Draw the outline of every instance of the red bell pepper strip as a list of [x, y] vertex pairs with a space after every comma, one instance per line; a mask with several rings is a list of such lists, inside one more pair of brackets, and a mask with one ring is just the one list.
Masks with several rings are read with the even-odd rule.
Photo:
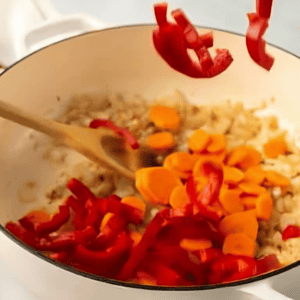
[[210, 266], [210, 270], [208, 276], [208, 281], [210, 284], [214, 284], [226, 282], [230, 282], [247, 278], [251, 277], [257, 274], [257, 264], [255, 259], [250, 257], [245, 256], [233, 255], [223, 255], [213, 260]]
[[118, 234], [123, 231], [126, 230], [127, 224], [126, 220], [117, 215], [113, 215], [108, 221], [103, 231], [100, 232], [91, 244], [90, 247], [93, 249], [102, 249], [108, 247]]
[[34, 248], [37, 242], [37, 237], [35, 233], [26, 229], [18, 222], [8, 222], [5, 226], [6, 229], [15, 236], [22, 241], [28, 245]]
[[223, 181], [223, 171], [222, 166], [209, 162], [205, 162], [202, 166], [202, 171], [205, 176], [208, 177], [208, 184], [206, 184], [202, 192], [199, 196], [197, 201], [206, 206], [207, 205], [211, 205], [219, 201], [219, 195], [220, 191]]
[[95, 199], [95, 198], [94, 194], [90, 191], [88, 187], [86, 187], [83, 183], [78, 180], [74, 178], [73, 178], [67, 183], [67, 187], [71, 192], [79, 201], [84, 203], [89, 199]]
[[256, 0], [256, 11], [259, 16], [263, 18], [269, 19], [271, 15], [272, 4], [273, 0]]
[[[158, 26], [153, 32], [153, 42], [156, 50], [160, 55], [172, 68], [181, 73], [194, 78], [208, 78], [213, 77], [221, 73], [227, 69], [233, 60], [228, 50], [224, 49], [216, 49], [217, 56], [212, 60], [207, 48], [213, 45], [212, 36], [210, 35], [199, 35], [194, 27], [181, 10], [176, 10], [171, 13], [178, 24], [174, 24], [167, 21], [167, 3], [154, 4], [154, 11]], [[194, 50], [198, 58], [199, 62], [196, 62], [192, 60], [188, 53], [188, 47]]]
[[203, 249], [198, 251], [198, 253], [197, 253], [200, 259], [201, 263], [206, 264], [210, 263], [210, 262], [218, 257], [222, 256], [223, 254], [221, 249], [217, 248], [206, 248], [208, 249]]
[[296, 238], [300, 237], [300, 227], [295, 225], [288, 225], [284, 230], [282, 233], [282, 240], [285, 241], [292, 238]]
[[57, 236], [56, 234], [47, 236], [48, 237], [38, 239], [35, 245], [35, 249], [42, 251], [53, 251], [57, 252], [62, 251], [66, 251], [68, 252], [74, 249], [78, 245], [85, 245], [96, 237], [98, 233], [93, 227], [89, 226], [82, 230], [76, 230], [74, 231], [61, 233]]
[[257, 260], [257, 274], [261, 274], [274, 270], [278, 269], [282, 266], [281, 265], [276, 255], [275, 254], [265, 255], [264, 257]]
[[93, 202], [91, 199], [88, 199], [85, 206], [87, 213], [85, 220], [85, 226], [92, 226], [95, 228], [99, 228], [100, 225], [102, 220], [103, 216], [99, 211], [97, 208], [97, 205], [94, 200]]
[[95, 119], [91, 121], [89, 125], [90, 128], [95, 128], [104, 127], [108, 128], [112, 130], [116, 133], [121, 137], [125, 139], [130, 145], [132, 149], [136, 149], [139, 148], [139, 144], [138, 142], [128, 130], [124, 128], [122, 128], [116, 125], [111, 121], [106, 119]]
[[271, 13], [272, 4], [273, 0], [256, 0], [256, 13], [252, 13], [248, 14], [249, 26], [246, 35], [246, 43], [249, 55], [257, 64], [269, 71], [274, 63], [274, 58], [266, 53], [265, 49], [266, 43], [263, 36], [269, 24], [268, 24]]
[[204, 270], [200, 262], [192, 261], [189, 256], [189, 253], [178, 245], [168, 245], [159, 241], [157, 241], [153, 249], [148, 255], [146, 259], [148, 261], [155, 261], [176, 271], [181, 276], [181, 280], [186, 280], [188, 279], [193, 281], [197, 285], [201, 285], [205, 283]]
[[111, 247], [105, 250], [101, 251], [92, 251], [82, 245], [78, 245], [75, 250], [73, 254], [73, 258], [78, 262], [82, 263], [84, 265], [91, 265], [99, 267], [103, 267], [112, 268], [115, 263], [129, 250], [132, 244], [132, 240], [131, 239], [126, 232], [121, 232], [118, 236]]
[[61, 205], [60, 207], [59, 205], [59, 212], [53, 215], [51, 220], [47, 222], [41, 223], [36, 226], [35, 230], [40, 236], [45, 235], [53, 232], [56, 231], [68, 221], [70, 217], [70, 210], [69, 206], [65, 205]]
[[67, 205], [74, 211], [73, 218], [73, 223], [75, 230], [82, 230], [85, 228], [86, 224], [86, 220], [88, 212], [85, 206], [85, 202], [81, 202], [76, 198], [72, 196], [70, 196], [66, 199], [65, 204]]
[[[222, 215], [222, 213], [214, 208], [206, 204], [203, 204], [202, 202], [204, 198], [200, 195], [198, 193], [196, 189], [196, 184], [195, 180], [191, 177], [187, 179], [186, 188], [186, 189], [188, 196], [190, 200], [194, 205], [193, 209], [194, 213], [195, 214], [200, 216], [206, 219], [211, 220], [215, 222], [217, 222], [221, 219]], [[209, 187], [206, 189], [210, 189], [210, 186]], [[210, 185], [210, 183], [206, 184]], [[208, 193], [206, 196], [208, 197]]]
[[145, 257], [148, 249], [154, 244], [157, 236], [159, 232], [162, 228], [165, 221], [161, 213], [157, 213], [148, 225], [140, 241], [132, 250], [128, 259], [124, 265], [122, 269], [118, 275], [118, 279], [125, 281], [133, 278], [135, 272], [138, 266], [142, 261]]
[[143, 220], [140, 210], [131, 206], [121, 202], [114, 197], [110, 197], [107, 199], [98, 199], [97, 205], [99, 210], [103, 211], [103, 208], [107, 208], [105, 213], [109, 212], [117, 214], [120, 218], [122, 218], [128, 222], [137, 225], [141, 224]]
[[179, 286], [181, 281], [181, 278], [179, 274], [174, 270], [161, 264], [158, 268], [156, 277], [158, 286], [159, 285], [166, 286]]
[[69, 253], [67, 252], [55, 252], [53, 253], [52, 253], [48, 256], [52, 259], [60, 262], [66, 262], [67, 258], [69, 257]]
[[219, 232], [212, 227], [206, 220], [200, 219], [196, 219], [196, 217], [190, 218], [185, 217], [181, 218], [175, 217], [177, 218], [166, 219], [167, 223], [162, 229], [158, 235], [157, 240], [162, 244], [165, 240], [167, 244], [179, 244], [182, 239], [208, 239], [219, 246], [223, 244], [224, 239], [224, 235]]

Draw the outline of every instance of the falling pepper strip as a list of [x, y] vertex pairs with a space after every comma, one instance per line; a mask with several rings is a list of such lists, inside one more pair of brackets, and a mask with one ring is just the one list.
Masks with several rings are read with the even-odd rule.
[[111, 121], [106, 119], [95, 119], [91, 121], [89, 125], [90, 128], [94, 128], [105, 127], [110, 129], [117, 133], [120, 137], [124, 138], [130, 145], [132, 149], [136, 149], [139, 148], [139, 144], [138, 142], [128, 130], [124, 128], [122, 128], [116, 125]]
[[266, 43], [263, 36], [269, 24], [268, 24], [271, 13], [272, 4], [273, 0], [256, 0], [256, 13], [252, 13], [248, 14], [249, 26], [246, 35], [246, 43], [249, 55], [257, 64], [269, 71], [274, 63], [274, 58], [266, 53], [265, 49]]
[[[174, 24], [167, 21], [167, 3], [154, 4], [154, 11], [158, 26], [153, 32], [153, 42], [156, 50], [169, 65], [171, 67], [177, 71], [193, 78], [209, 78], [218, 75], [227, 69], [233, 60], [228, 50], [224, 49], [216, 49], [217, 56], [212, 60], [207, 48], [212, 46], [213, 43], [211, 34], [207, 35], [199, 35], [194, 27], [190, 22], [182, 11], [178, 9], [172, 12], [172, 14], [177, 24]], [[200, 62], [193, 62], [187, 51], [189, 47], [194, 50]]]

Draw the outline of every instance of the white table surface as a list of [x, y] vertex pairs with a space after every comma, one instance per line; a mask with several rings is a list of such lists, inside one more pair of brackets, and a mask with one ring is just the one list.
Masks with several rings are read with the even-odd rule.
[[[153, 5], [157, 1], [147, 0], [51, 0], [55, 7], [60, 13], [66, 14], [85, 13], [95, 17], [109, 24], [120, 25], [147, 23], [154, 23]], [[199, 25], [229, 30], [241, 33], [245, 33], [248, 25], [248, 21], [245, 13], [254, 11], [254, 0], [168, 0], [170, 9], [182, 8], [193, 23]], [[300, 0], [274, 0], [271, 23], [266, 36], [267, 41], [286, 49], [300, 56]], [[14, 34], [14, 22], [9, 13], [10, 9], [9, 5], [18, 0], [0, 0], [0, 62], [11, 64], [14, 60], [14, 52], [10, 44], [11, 38]], [[0, 260], [0, 290], [1, 288], [0, 300], [39, 300], [30, 295], [8, 275]], [[24, 2], [28, 0], [20, 0]], [[21, 7], [22, 3], [18, 6]]]

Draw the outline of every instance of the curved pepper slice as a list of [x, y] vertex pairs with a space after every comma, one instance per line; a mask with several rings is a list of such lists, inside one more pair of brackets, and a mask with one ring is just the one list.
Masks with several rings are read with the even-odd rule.
[[[154, 4], [154, 11], [158, 26], [153, 32], [153, 40], [155, 48], [160, 55], [169, 65], [171, 67], [177, 71], [193, 78], [210, 78], [220, 74], [227, 69], [233, 60], [228, 50], [224, 49], [216, 49], [217, 56], [212, 60], [207, 48], [212, 46], [213, 43], [212, 34], [199, 35], [194, 27], [190, 22], [182, 11], [178, 9], [172, 12], [172, 14], [177, 24], [174, 24], [167, 21], [167, 3]], [[198, 63], [192, 60], [188, 53], [188, 48], [193, 49], [199, 61]]]
[[53, 215], [51, 220], [47, 222], [41, 223], [36, 226], [36, 231], [39, 235], [43, 235], [51, 233], [55, 231], [56, 231], [69, 220], [70, 216], [70, 210], [69, 206], [65, 205], [61, 205], [60, 207], [59, 205], [59, 212]]
[[276, 255], [274, 254], [269, 254], [257, 260], [257, 273], [260, 274], [266, 273], [273, 270], [279, 269], [281, 266], [281, 265]]
[[256, 5], [256, 13], [252, 13], [248, 14], [249, 26], [246, 35], [246, 43], [249, 54], [254, 61], [259, 65], [265, 69], [269, 71], [274, 63], [274, 58], [265, 52], [265, 47], [266, 43], [263, 36], [269, 24], [268, 23], [271, 13], [272, 4], [272, 0], [257, 0]]
[[82, 245], [77, 246], [73, 255], [76, 260], [82, 263], [87, 265], [91, 264], [100, 267], [100, 266], [105, 267], [112, 267], [114, 261], [122, 256], [128, 251], [132, 244], [132, 241], [126, 232], [121, 232], [116, 238], [114, 242], [111, 247], [105, 250], [101, 251], [94, 251], [90, 250]]

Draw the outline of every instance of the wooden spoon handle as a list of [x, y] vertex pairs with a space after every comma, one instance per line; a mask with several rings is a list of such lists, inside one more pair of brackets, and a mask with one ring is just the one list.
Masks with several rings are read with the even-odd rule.
[[19, 124], [33, 129], [46, 134], [52, 137], [57, 137], [62, 135], [65, 133], [63, 124], [58, 123], [49, 119], [46, 119], [37, 115], [32, 114], [0, 100], [0, 117], [10, 120]]

